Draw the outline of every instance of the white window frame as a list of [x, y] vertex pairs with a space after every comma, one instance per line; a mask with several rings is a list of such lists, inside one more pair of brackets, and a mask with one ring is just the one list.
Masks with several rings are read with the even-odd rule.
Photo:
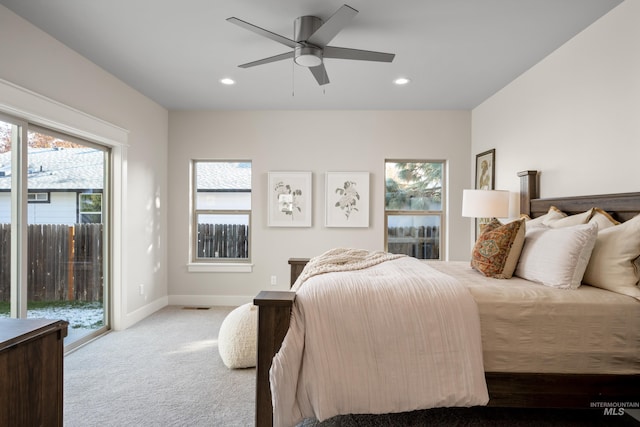
[[[384, 199], [384, 247], [387, 252], [389, 249], [389, 216], [433, 216], [439, 218], [438, 251], [438, 258], [428, 258], [424, 260], [443, 260], [445, 255], [446, 247], [445, 237], [446, 235], [446, 221], [447, 213], [446, 192], [447, 163], [445, 160], [437, 159], [385, 159], [384, 167], [385, 165], [384, 173], [385, 183], [384, 188], [386, 193], [386, 168], [387, 163], [441, 163], [442, 165], [441, 210], [388, 210], [386, 207], [386, 194]], [[431, 236], [425, 237], [415, 239], [427, 241]]]
[[[112, 325], [115, 330], [123, 330], [139, 320], [127, 314], [126, 307], [125, 277], [124, 261], [128, 256], [125, 231], [125, 202], [127, 198], [127, 186], [128, 130], [112, 124], [104, 120], [78, 110], [0, 78], [0, 115], [5, 114], [12, 115], [21, 119], [105, 145], [111, 149], [112, 156], [110, 160], [111, 206], [110, 219], [111, 229], [107, 234], [112, 245], [112, 260], [109, 272], [111, 282], [113, 291], [109, 298], [112, 302]], [[26, 211], [22, 224], [26, 227]], [[26, 299], [24, 302], [26, 311]]]
[[[189, 263], [187, 267], [189, 272], [252, 272], [253, 266], [251, 258], [252, 252], [251, 246], [252, 234], [252, 209], [197, 209], [197, 202], [198, 193], [197, 188], [196, 163], [216, 162], [221, 163], [249, 163], [253, 166], [251, 160], [228, 160], [208, 159], [204, 160], [198, 159], [191, 161], [190, 170], [191, 181], [190, 202], [190, 240]], [[199, 258], [197, 255], [198, 237], [198, 217], [201, 215], [239, 215], [247, 218], [248, 236], [248, 258]]]

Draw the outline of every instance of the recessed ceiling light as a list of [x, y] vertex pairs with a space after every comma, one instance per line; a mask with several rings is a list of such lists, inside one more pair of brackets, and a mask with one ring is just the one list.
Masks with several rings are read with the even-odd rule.
[[225, 85], [231, 85], [235, 84], [235, 81], [233, 79], [229, 78], [222, 78], [219, 82]]
[[396, 78], [398, 79], [394, 80], [394, 84], [399, 85], [404, 85], [409, 83], [410, 81], [410, 79], [402, 77], [400, 78]]

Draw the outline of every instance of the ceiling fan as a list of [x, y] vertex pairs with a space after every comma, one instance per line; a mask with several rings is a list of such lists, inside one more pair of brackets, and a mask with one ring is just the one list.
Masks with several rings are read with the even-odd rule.
[[253, 32], [273, 40], [293, 49], [292, 51], [255, 61], [240, 65], [239, 68], [247, 68], [287, 59], [293, 58], [295, 63], [301, 66], [309, 68], [319, 85], [324, 85], [330, 82], [323, 62], [324, 58], [359, 60], [382, 62], [392, 62], [396, 54], [329, 46], [328, 45], [333, 38], [354, 18], [358, 11], [345, 4], [336, 11], [327, 21], [323, 22], [320, 18], [313, 16], [302, 16], [295, 19], [294, 24], [294, 36], [293, 40], [251, 24], [235, 17], [229, 17], [227, 21]]

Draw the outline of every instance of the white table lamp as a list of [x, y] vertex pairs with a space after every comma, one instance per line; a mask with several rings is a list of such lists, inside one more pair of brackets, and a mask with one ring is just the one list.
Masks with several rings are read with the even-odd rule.
[[462, 217], [489, 218], [505, 218], [509, 216], [509, 191], [501, 190], [483, 190], [465, 189], [463, 192]]

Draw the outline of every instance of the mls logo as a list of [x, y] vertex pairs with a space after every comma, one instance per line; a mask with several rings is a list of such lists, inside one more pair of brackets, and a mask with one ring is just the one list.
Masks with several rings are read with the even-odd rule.
[[615, 415], [620, 416], [624, 415], [624, 408], [622, 407], [617, 408], [611, 407], [613, 408], [604, 408], [604, 415]]

